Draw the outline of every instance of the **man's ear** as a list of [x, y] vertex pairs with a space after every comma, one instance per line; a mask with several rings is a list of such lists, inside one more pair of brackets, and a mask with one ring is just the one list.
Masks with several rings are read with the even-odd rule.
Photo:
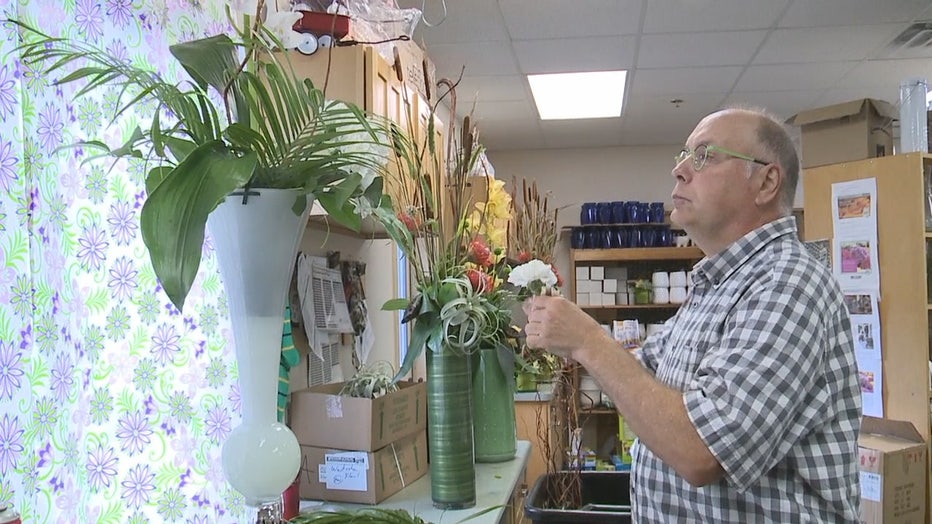
[[771, 205], [775, 203], [779, 204], [781, 196], [780, 191], [784, 181], [784, 174], [782, 169], [776, 164], [770, 164], [766, 166], [762, 166], [758, 175], [760, 182], [758, 193], [755, 199], [755, 203], [759, 206], [764, 206]]

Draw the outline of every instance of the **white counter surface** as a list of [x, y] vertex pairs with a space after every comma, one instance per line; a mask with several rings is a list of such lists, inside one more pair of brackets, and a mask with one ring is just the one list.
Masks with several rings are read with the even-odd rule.
[[[517, 441], [517, 456], [511, 461], [498, 463], [476, 464], [476, 478], [477, 498], [475, 507], [463, 510], [440, 510], [433, 507], [430, 490], [430, 474], [428, 473], [409, 486], [375, 506], [344, 503], [328, 503], [328, 507], [351, 509], [370, 507], [392, 509], [404, 509], [426, 521], [435, 524], [450, 524], [457, 523], [489, 508], [498, 506], [494, 509], [467, 522], [475, 524], [494, 524], [500, 521], [516, 485], [523, 480], [523, 475], [531, 447], [529, 441]], [[318, 501], [301, 500], [301, 511], [311, 511], [322, 503]]]

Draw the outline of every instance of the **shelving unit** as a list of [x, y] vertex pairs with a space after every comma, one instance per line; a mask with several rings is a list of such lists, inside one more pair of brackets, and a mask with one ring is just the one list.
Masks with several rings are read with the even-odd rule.
[[[806, 240], [829, 239], [833, 238], [833, 218], [832, 187], [835, 183], [872, 178], [876, 180], [876, 212], [880, 282], [879, 301], [883, 371], [883, 402], [885, 418], [911, 422], [927, 442], [927, 458], [932, 451], [931, 432], [929, 369], [932, 316], [932, 232], [926, 230], [925, 219], [926, 178], [932, 176], [932, 155], [911, 153], [806, 169], [804, 173], [805, 225]], [[927, 493], [927, 502], [932, 499], [932, 488]]]
[[[627, 270], [626, 282], [618, 282], [618, 292], [627, 291], [627, 281], [638, 279], [650, 280], [653, 271], [667, 271], [688, 270], [705, 255], [697, 247], [660, 247], [656, 248], [586, 249], [570, 249], [569, 297], [574, 300], [577, 296], [577, 267], [589, 267], [600, 266], [606, 268], [623, 267]], [[599, 405], [589, 408], [577, 407], [579, 427], [583, 428], [582, 445], [596, 451], [599, 458], [606, 459], [605, 450], [612, 447], [611, 440], [618, 430], [617, 412], [612, 408]], [[634, 319], [646, 323], [663, 321], [673, 315], [680, 304], [630, 304], [579, 306], [602, 323], [610, 323], [615, 320]], [[572, 375], [574, 384], [579, 384], [578, 368]], [[572, 432], [573, 426], [571, 420], [566, 426]]]

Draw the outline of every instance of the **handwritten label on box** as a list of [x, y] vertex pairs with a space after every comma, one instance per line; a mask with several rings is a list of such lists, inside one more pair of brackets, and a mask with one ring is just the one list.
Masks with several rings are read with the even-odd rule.
[[319, 482], [326, 484], [327, 489], [335, 489], [351, 491], [360, 491], [365, 492], [368, 488], [367, 483], [368, 457], [366, 452], [341, 452], [339, 453], [329, 453], [325, 455], [325, 464], [319, 464]]

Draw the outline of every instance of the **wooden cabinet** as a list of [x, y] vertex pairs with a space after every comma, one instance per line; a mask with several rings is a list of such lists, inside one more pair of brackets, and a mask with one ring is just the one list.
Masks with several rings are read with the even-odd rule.
[[929, 354], [932, 319], [932, 274], [932, 234], [926, 226], [928, 190], [932, 168], [932, 155], [911, 153], [806, 169], [803, 175], [806, 240], [833, 239], [833, 210], [838, 205], [833, 202], [832, 187], [834, 183], [874, 178], [876, 182], [876, 217], [880, 281], [879, 301], [883, 374], [882, 398], [885, 418], [910, 421], [929, 444], [930, 440], [930, 420]]
[[[525, 401], [521, 400], [515, 401], [515, 408], [517, 439], [531, 442], [532, 447], [525, 474], [524, 482], [527, 488], [533, 485], [537, 478], [547, 472], [545, 453], [549, 446], [543, 441], [549, 437], [547, 433], [551, 431], [550, 420], [550, 412], [549, 400], [535, 400]], [[527, 393], [523, 395], [537, 395], [533, 393]]]
[[[621, 303], [628, 299], [617, 298], [619, 293], [627, 294], [628, 284], [637, 280], [651, 281], [653, 272], [687, 271], [705, 255], [696, 247], [660, 247], [656, 248], [589, 249], [575, 249], [570, 251], [569, 298], [575, 300], [579, 293], [589, 293], [594, 279], [577, 280], [577, 268], [587, 268], [591, 277], [592, 268], [601, 268], [604, 279], [613, 280], [619, 275], [613, 304], [603, 305], [606, 300], [599, 300], [600, 305], [579, 305], [603, 325], [612, 326], [615, 320], [636, 320], [641, 324], [661, 323], [673, 315], [679, 304], [647, 304]], [[593, 407], [580, 405], [577, 409], [578, 417], [578, 427], [582, 428], [581, 445], [596, 452], [598, 458], [606, 460], [615, 452], [619, 428], [617, 413], [613, 408], [602, 405], [600, 399], [592, 397]], [[571, 432], [574, 427], [574, 421], [567, 421], [566, 426]], [[578, 386], [580, 369], [572, 377]], [[589, 401], [587, 396], [578, 393], [577, 398]], [[603, 285], [603, 294], [610, 294], [604, 289], [613, 289]]]

